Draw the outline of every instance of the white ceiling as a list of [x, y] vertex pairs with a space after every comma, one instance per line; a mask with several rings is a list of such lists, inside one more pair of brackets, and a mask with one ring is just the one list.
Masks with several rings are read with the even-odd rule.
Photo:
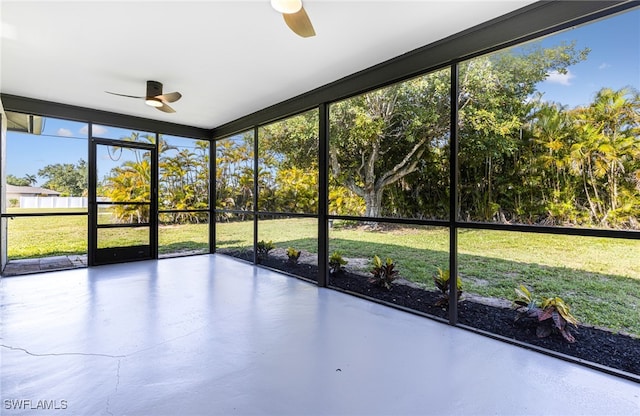
[[[270, 7], [269, 0], [197, 1], [20, 1], [2, 0], [0, 12], [2, 26], [0, 92], [204, 128], [212, 128], [259, 110], [532, 3], [532, 0], [402, 1], [369, 1], [305, 0], [304, 5], [317, 32], [317, 37], [304, 39], [297, 36], [287, 28], [281, 16]], [[145, 105], [143, 101], [109, 95], [104, 90], [133, 95], [145, 95], [145, 80], [156, 80], [164, 83], [164, 92], [179, 91], [184, 97], [172, 105], [178, 113], [166, 114]]]

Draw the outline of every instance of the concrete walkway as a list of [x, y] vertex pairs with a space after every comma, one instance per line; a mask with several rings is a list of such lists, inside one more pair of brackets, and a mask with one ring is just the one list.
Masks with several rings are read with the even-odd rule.
[[76, 268], [87, 267], [87, 255], [72, 255], [70, 256], [59, 256], [30, 259], [11, 260], [7, 264], [1, 275], [4, 276], [15, 276], [19, 275], [43, 272], [52, 271], [72, 269]]
[[[68, 415], [565, 415], [640, 415], [640, 388], [639, 384], [405, 312], [314, 285], [220, 255], [207, 255], [96, 267], [0, 279], [0, 311], [1, 317], [0, 375], [3, 416], [41, 413]], [[35, 410], [39, 405], [60, 409], [42, 412]]]

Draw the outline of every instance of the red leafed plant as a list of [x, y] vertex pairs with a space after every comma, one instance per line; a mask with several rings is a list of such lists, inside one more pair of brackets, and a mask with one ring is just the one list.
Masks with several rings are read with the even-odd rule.
[[571, 332], [571, 327], [578, 328], [578, 321], [570, 312], [570, 307], [559, 297], [545, 298], [539, 303], [535, 301], [532, 294], [524, 285], [520, 285], [520, 287], [515, 289], [518, 298], [514, 302], [514, 306], [518, 313], [516, 317], [516, 321], [525, 316], [537, 319], [538, 324], [536, 331], [537, 336], [541, 338], [548, 336], [555, 331], [561, 334], [565, 340], [571, 343], [575, 342], [575, 338]]

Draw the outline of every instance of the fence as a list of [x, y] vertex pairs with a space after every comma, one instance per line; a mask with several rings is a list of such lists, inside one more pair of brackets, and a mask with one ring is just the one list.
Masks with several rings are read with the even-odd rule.
[[22, 208], [88, 208], [88, 198], [84, 197], [19, 197], [19, 207]]

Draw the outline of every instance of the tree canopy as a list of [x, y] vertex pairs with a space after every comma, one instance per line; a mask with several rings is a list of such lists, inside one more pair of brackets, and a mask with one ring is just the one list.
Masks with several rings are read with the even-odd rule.
[[[387, 213], [382, 198], [392, 183], [408, 190], [406, 176], [432, 168], [434, 164], [447, 165], [448, 135], [450, 131], [450, 91], [451, 75], [448, 69], [438, 71], [331, 105], [330, 165], [334, 178], [352, 192], [363, 199], [366, 207], [364, 216], [393, 215], [396, 207]], [[577, 50], [574, 44], [561, 44], [554, 48], [529, 47], [514, 53], [510, 51], [485, 56], [462, 63], [459, 70], [458, 112], [461, 164], [467, 168], [476, 168], [472, 175], [477, 178], [486, 160], [501, 154], [511, 152], [516, 148], [517, 133], [523, 125], [527, 107], [527, 99], [535, 90], [535, 86], [552, 71], [564, 72], [569, 66], [586, 58], [588, 50]], [[431, 186], [439, 199], [446, 195], [441, 189], [447, 185], [441, 182]], [[426, 206], [435, 204], [427, 202]]]
[[19, 178], [12, 174], [8, 174], [6, 177], [6, 183], [10, 185], [19, 186], [33, 186], [37, 181], [35, 175], [28, 174], [21, 178]]
[[47, 179], [43, 187], [61, 192], [61, 196], [87, 196], [88, 173], [86, 160], [81, 159], [75, 164], [70, 163], [64, 164], [51, 164], [46, 166], [38, 171], [38, 176], [43, 177]]

